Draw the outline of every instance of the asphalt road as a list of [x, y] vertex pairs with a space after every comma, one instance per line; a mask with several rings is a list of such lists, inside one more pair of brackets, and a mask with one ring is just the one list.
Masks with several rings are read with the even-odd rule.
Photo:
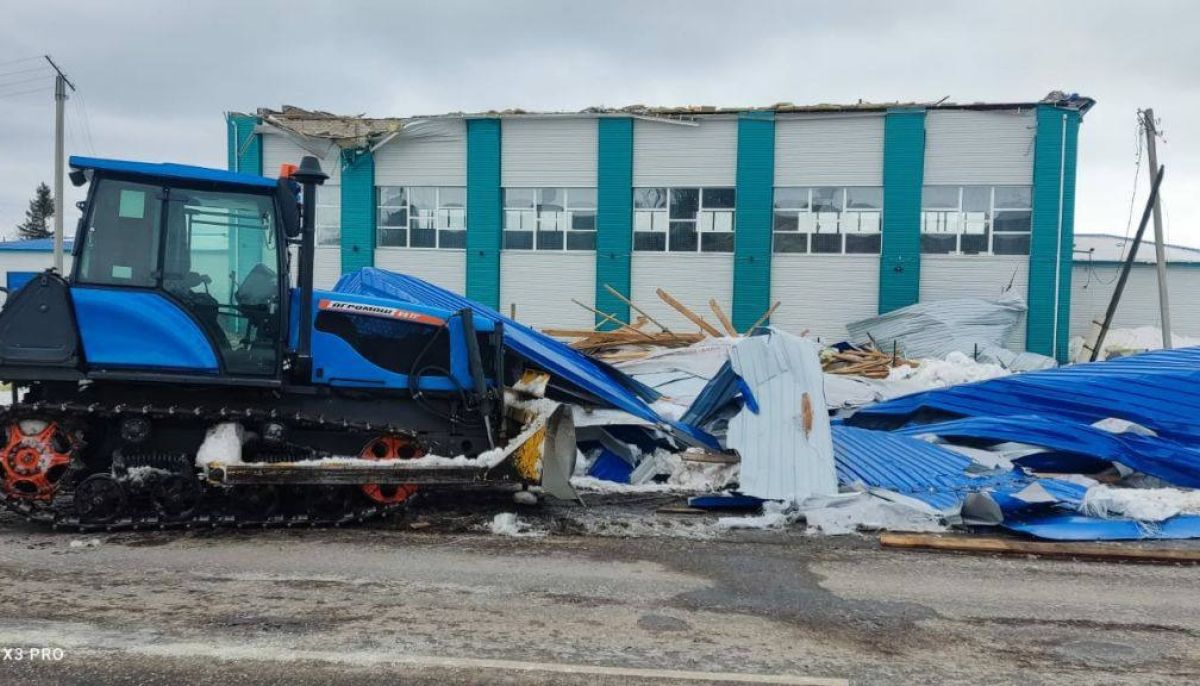
[[[737, 683], [716, 673], [735, 673], [745, 683], [961, 684], [1184, 684], [1200, 682], [1200, 568], [970, 557], [880, 550], [869, 538], [814, 539], [792, 532], [726, 534], [706, 540], [661, 535], [633, 539], [554, 532], [536, 539], [495, 536], [463, 526], [405, 530], [406, 525], [351, 530], [112, 534], [97, 536], [51, 533], [0, 517], [0, 649], [0, 684], [293, 684], [634, 684]], [[62, 650], [30, 655], [30, 648]]]

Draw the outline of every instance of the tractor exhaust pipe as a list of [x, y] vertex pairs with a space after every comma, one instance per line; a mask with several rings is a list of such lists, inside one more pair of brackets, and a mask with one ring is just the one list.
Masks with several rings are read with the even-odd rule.
[[298, 347], [294, 372], [298, 381], [307, 382], [311, 380], [312, 368], [311, 343], [315, 244], [315, 220], [317, 201], [317, 186], [323, 184], [328, 177], [321, 169], [319, 161], [313, 156], [304, 156], [298, 169], [293, 174], [293, 178], [302, 185], [302, 218], [298, 273], [298, 285], [300, 292]]

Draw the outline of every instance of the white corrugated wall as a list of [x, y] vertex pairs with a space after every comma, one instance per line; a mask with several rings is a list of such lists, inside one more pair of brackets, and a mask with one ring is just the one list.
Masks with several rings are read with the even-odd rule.
[[[732, 317], [732, 295], [733, 263], [729, 254], [662, 253], [634, 253], [631, 262], [631, 300], [638, 306], [673, 330], [693, 333], [700, 329], [661, 300], [655, 290], [661, 288], [719, 329], [718, 321], [709, 308], [709, 299], [715, 299], [727, 315]], [[637, 319], [637, 313], [632, 311], [630, 317]], [[657, 330], [651, 324], [649, 330]]]
[[[264, 175], [273, 178], [277, 177], [280, 166], [285, 163], [299, 165], [302, 156], [314, 154], [301, 146], [288, 135], [281, 133], [263, 133], [262, 138], [262, 158]], [[317, 246], [314, 255], [314, 286], [318, 288], [331, 288], [341, 276], [340, 246]], [[315, 148], [326, 147], [325, 157], [319, 157], [322, 169], [330, 178], [317, 190], [319, 199], [322, 193], [340, 192], [340, 178], [341, 170], [340, 151], [336, 144], [330, 143], [326, 145], [320, 141], [314, 141]]]
[[531, 327], [592, 328], [596, 316], [571, 301], [575, 299], [593, 306], [596, 279], [595, 256], [593, 252], [567, 252], [503, 251], [501, 257], [500, 311], [507, 316], [516, 304], [516, 320]]
[[880, 258], [876, 255], [812, 255], [776, 254], [772, 256], [771, 302], [781, 302], [780, 307], [772, 317], [772, 325], [796, 335], [808, 330], [810, 337], [816, 337], [826, 344], [846, 340], [846, 323], [878, 315], [879, 270]]
[[1036, 128], [1035, 112], [1031, 109], [1026, 111], [1010, 110], [997, 111], [931, 110], [926, 114], [926, 140], [924, 170], [924, 184], [929, 185], [1028, 185], [1032, 184], [1033, 151]]
[[[920, 279], [920, 301], [925, 302], [961, 298], [973, 298], [994, 299], [1000, 298], [1011, 283], [1011, 289], [1007, 292], [1026, 298], [1028, 291], [1028, 270], [1029, 258], [1025, 256], [987, 256], [979, 255], [965, 256], [925, 254], [921, 256]], [[1014, 350], [1025, 350], [1026, 321], [1023, 316], [1007, 346]]]
[[776, 118], [775, 133], [775, 186], [882, 186], [883, 164], [884, 115], [839, 114], [835, 115], [780, 115]]
[[464, 294], [466, 285], [465, 268], [465, 252], [461, 250], [410, 249], [402, 248], [377, 248], [375, 254], [375, 266], [381, 269], [411, 275], [428, 281], [459, 294]]
[[448, 118], [408, 121], [401, 133], [374, 153], [376, 186], [466, 186], [466, 125], [463, 119]]
[[503, 187], [595, 187], [597, 176], [598, 130], [596, 118], [504, 118], [502, 122], [501, 144], [502, 148], [501, 173]]
[[[1102, 319], [1112, 295], [1121, 266], [1112, 264], [1094, 265], [1076, 263], [1072, 271], [1071, 336], [1087, 336], [1091, 321]], [[1153, 264], [1137, 264], [1132, 268], [1112, 328], [1129, 328], [1143, 326], [1160, 327], [1156, 269]], [[1200, 266], [1172, 266], [1168, 265], [1168, 293], [1173, 333], [1200, 339], [1200, 299], [1195, 296], [1200, 290]]]
[[686, 187], [705, 186], [728, 187], [736, 185], [737, 133], [737, 120], [731, 117], [700, 117], [695, 126], [639, 119], [634, 121], [633, 183], [635, 187]]

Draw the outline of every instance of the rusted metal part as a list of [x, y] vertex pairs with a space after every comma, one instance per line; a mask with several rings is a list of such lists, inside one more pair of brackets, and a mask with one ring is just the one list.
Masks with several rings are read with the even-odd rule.
[[487, 467], [412, 467], [411, 461], [399, 460], [370, 464], [366, 460], [350, 462], [323, 461], [238, 464], [209, 464], [208, 479], [215, 483], [229, 485], [354, 485], [396, 483], [411, 484], [448, 485], [492, 480], [503, 481], [510, 480], [502, 478], [489, 479]]

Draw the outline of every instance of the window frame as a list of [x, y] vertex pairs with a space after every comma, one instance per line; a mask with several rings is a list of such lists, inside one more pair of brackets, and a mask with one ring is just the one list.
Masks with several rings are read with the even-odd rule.
[[[774, 186], [772, 193], [772, 214], [771, 219], [772, 253], [779, 255], [877, 255], [882, 254], [883, 240], [883, 187], [862, 185], [834, 186]], [[837, 210], [834, 228], [831, 232], [817, 230], [821, 226], [817, 215], [830, 213], [813, 212], [815, 194], [818, 189], [834, 189]], [[852, 188], [878, 191], [878, 208], [848, 207]], [[879, 236], [879, 249], [871, 251], [847, 251], [848, 236]], [[776, 251], [776, 239], [778, 235], [791, 236], [802, 235], [806, 237], [804, 251]], [[777, 206], [776, 197], [780, 190], [795, 191], [804, 189], [804, 206]], [[827, 236], [833, 234], [839, 235], [839, 251], [815, 251], [813, 237], [818, 235]], [[862, 215], [869, 214], [875, 216], [875, 231], [846, 230], [851, 213], [856, 216], [861, 227]], [[798, 229], [794, 231], [776, 229], [777, 216], [781, 214], [793, 218]], [[802, 216], [811, 217], [806, 222]]]
[[[465, 186], [383, 185], [376, 185], [374, 206], [375, 218], [375, 249], [380, 250], [420, 250], [461, 251], [465, 250], [465, 233], [467, 229], [467, 191]], [[413, 190], [434, 190], [434, 201], [432, 213], [433, 230], [435, 233], [433, 246], [412, 246], [412, 234], [413, 230], [431, 230], [419, 228], [414, 229]], [[386, 225], [381, 222], [383, 208], [389, 208], [406, 213], [404, 225]], [[402, 189], [404, 194], [403, 205], [383, 205], [381, 192], [385, 189], [391, 190]], [[381, 242], [382, 233], [389, 230], [394, 231], [404, 231], [404, 245], [388, 245]], [[443, 192], [448, 190], [460, 191], [462, 196], [462, 206], [444, 206]], [[443, 246], [443, 236], [445, 232], [463, 233], [462, 246]], [[461, 228], [452, 228], [450, 210], [461, 210], [462, 214]], [[447, 227], [442, 225], [444, 211], [446, 221]]]
[[[339, 247], [341, 243], [341, 187], [339, 183], [335, 185], [324, 185], [317, 193], [317, 210], [315, 218], [314, 235], [316, 248], [329, 247]], [[325, 215], [336, 217], [335, 221], [323, 223], [320, 220], [323, 214], [321, 209], [330, 210], [335, 210]], [[321, 240], [322, 229], [329, 229], [333, 228], [332, 240]], [[330, 203], [329, 198], [336, 198], [336, 202]]]
[[[736, 237], [737, 186], [640, 186], [631, 189], [633, 210], [632, 225], [633, 238], [632, 247], [633, 252], [649, 253], [702, 254], [734, 254]], [[671, 212], [677, 194], [685, 191], [696, 191], [696, 206], [693, 218], [672, 217]], [[695, 249], [672, 249], [672, 229], [675, 224], [690, 224], [695, 237]], [[662, 198], [664, 205], [660, 208], [637, 208], [637, 192], [652, 190], [664, 191]], [[661, 250], [636, 247], [638, 234], [663, 235], [663, 246]], [[705, 203], [708, 192], [729, 192], [732, 196], [732, 206], [711, 206]], [[705, 235], [732, 236], [728, 249], [705, 249]], [[647, 221], [651, 229], [638, 229], [641, 216]], [[665, 226], [656, 228], [660, 219]]]
[[[538, 253], [568, 252], [575, 253], [595, 252], [596, 248], [598, 208], [598, 188], [594, 186], [519, 186], [503, 187], [501, 202], [502, 213], [501, 242], [503, 251]], [[541, 207], [549, 203], [543, 202], [542, 192], [552, 190], [561, 195], [560, 209], [553, 211], [553, 218], [548, 210], [544, 217]], [[530, 193], [530, 203], [526, 205], [510, 205], [510, 191]], [[571, 247], [571, 236], [591, 235], [591, 247]], [[529, 247], [510, 245], [509, 239], [517, 234], [529, 234]], [[559, 246], [542, 246], [543, 234], [560, 234]], [[576, 228], [576, 216], [583, 217], [591, 215], [591, 229]], [[520, 228], [514, 228], [509, 222], [514, 215], [520, 219]], [[584, 193], [590, 196], [590, 200], [576, 201], [574, 195]], [[552, 219], [555, 226], [549, 230], [542, 230], [545, 223]], [[525, 227], [525, 220], [532, 221], [531, 226]]]
[[[925, 251], [922, 244], [921, 255], [978, 256], [1019, 257], [1029, 255], [1029, 249], [1022, 253], [995, 253], [995, 224], [997, 212], [1024, 212], [1029, 214], [1030, 220], [1029, 228], [1024, 231], [1005, 231], [999, 232], [1009, 236], [1032, 236], [1032, 186], [1020, 184], [931, 184], [922, 187], [920, 235], [953, 235], [955, 249], [951, 252], [941, 252]], [[967, 211], [963, 208], [968, 188], [986, 188], [988, 197], [984, 230], [987, 240], [987, 247], [985, 251], [963, 252], [962, 237], [977, 234], [967, 232]], [[1008, 206], [997, 207], [996, 202], [997, 188], [1020, 188], [1028, 190], [1029, 203], [1026, 207]], [[956, 189], [957, 207], [926, 206], [927, 188], [952, 188]], [[929, 232], [925, 230], [927, 213], [952, 214], [955, 218], [956, 229], [952, 232]]]

